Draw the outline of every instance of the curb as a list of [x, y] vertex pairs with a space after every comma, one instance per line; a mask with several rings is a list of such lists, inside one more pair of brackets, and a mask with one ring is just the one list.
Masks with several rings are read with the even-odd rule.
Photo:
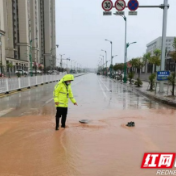
[[164, 104], [170, 105], [171, 106], [176, 107], [176, 102], [174, 102], [171, 100], [169, 100], [164, 97], [161, 98], [157, 96], [148, 94], [148, 93], [142, 91], [137, 88], [134, 89], [143, 95], [151, 99], [155, 100]]
[[140, 88], [138, 88], [134, 86], [131, 86], [133, 87], [126, 85], [128, 84], [125, 84], [121, 83], [124, 85], [128, 87], [134, 88], [133, 89], [137, 92], [138, 92], [143, 95], [151, 99], [159, 102], [164, 104], [169, 105], [173, 107], [176, 107], [176, 102], [171, 101], [173, 100], [168, 100], [167, 98], [163, 97], [161, 98], [158, 96], [153, 95], [149, 94], [146, 92], [141, 91]]

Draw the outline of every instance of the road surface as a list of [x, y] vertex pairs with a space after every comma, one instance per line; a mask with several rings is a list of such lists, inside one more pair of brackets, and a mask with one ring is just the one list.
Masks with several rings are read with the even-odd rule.
[[[0, 154], [1, 158], [0, 163], [0, 176], [82, 176], [139, 176], [147, 176], [156, 174], [156, 169], [140, 169], [144, 152], [175, 152], [176, 140], [175, 136], [176, 130], [175, 125], [176, 121], [175, 117], [176, 111], [174, 108], [156, 102], [136, 93], [135, 91], [111, 79], [93, 74], [89, 74], [75, 78], [72, 84], [73, 92], [79, 106], [75, 106], [70, 103], [66, 129], [59, 129], [59, 131], [55, 131], [55, 109], [52, 97], [53, 88], [56, 83], [52, 83], [8, 96], [0, 99]], [[126, 127], [126, 122], [133, 121], [137, 124], [134, 128]], [[87, 119], [91, 121], [87, 124], [82, 124], [78, 121], [82, 119]]]

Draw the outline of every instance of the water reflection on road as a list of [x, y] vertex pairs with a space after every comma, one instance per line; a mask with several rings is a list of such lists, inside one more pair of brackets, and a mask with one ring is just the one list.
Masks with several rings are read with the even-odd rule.
[[[93, 74], [89, 74], [75, 79], [72, 87], [75, 97], [78, 102], [78, 107], [74, 106], [70, 103], [66, 129], [60, 129], [56, 132], [54, 129], [55, 125], [55, 120], [54, 118], [55, 110], [52, 99], [52, 94], [54, 83], [43, 86], [13, 95], [0, 100], [0, 110], [1, 114], [0, 123], [0, 176], [12, 175], [25, 176], [59, 176], [57, 175], [66, 176], [115, 176], [119, 175], [128, 176], [135, 176], [139, 175], [146, 176], [156, 174], [156, 170], [144, 170], [140, 169], [142, 159], [144, 152], [175, 152], [176, 140], [174, 135], [176, 131], [175, 124], [175, 117], [176, 113], [175, 109], [158, 103], [140, 95], [130, 88], [125, 86], [118, 82]], [[135, 121], [137, 127], [133, 128], [126, 127], [126, 123], [130, 121]], [[90, 124], [81, 124], [77, 121], [81, 119], [90, 119]]]

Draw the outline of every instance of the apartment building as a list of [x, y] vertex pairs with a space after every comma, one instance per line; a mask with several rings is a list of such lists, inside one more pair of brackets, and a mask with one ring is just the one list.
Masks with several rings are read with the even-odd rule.
[[[3, 67], [10, 63], [14, 64], [10, 71], [14, 72], [18, 69], [22, 69], [28, 71], [30, 70], [30, 62], [39, 64], [43, 64], [45, 68], [50, 67], [54, 67], [56, 62], [55, 63], [56, 58], [55, 35], [55, 0], [0, 0], [0, 40], [2, 40], [2, 45], [1, 43], [0, 48], [0, 63], [2, 59]], [[31, 53], [31, 57], [29, 57]]]
[[4, 65], [5, 63], [5, 59], [4, 61], [5, 55], [5, 35], [4, 20], [4, 13], [3, 4], [3, 0], [0, 0], [0, 74], [1, 72], [3, 63]]

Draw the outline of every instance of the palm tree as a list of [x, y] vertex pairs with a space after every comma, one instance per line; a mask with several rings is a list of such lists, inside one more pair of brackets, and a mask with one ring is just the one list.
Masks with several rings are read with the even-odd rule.
[[154, 73], [156, 69], [156, 66], [160, 66], [161, 62], [160, 58], [161, 54], [161, 50], [157, 49], [155, 49], [154, 52], [154, 57], [153, 55], [152, 60], [154, 67]]
[[176, 71], [176, 38], [174, 38], [173, 45], [172, 45], [174, 49], [173, 55], [172, 53], [171, 55], [172, 58], [175, 62], [175, 73]]
[[3, 65], [1, 61], [0, 64], [0, 68], [1, 72], [0, 72], [2, 76], [3, 72]]
[[135, 86], [136, 84], [138, 88], [139, 87], [142, 85], [142, 81], [140, 79], [140, 72], [143, 66], [144, 66], [144, 62], [145, 61], [141, 60], [141, 58], [137, 58], [133, 59], [134, 68], [135, 67], [138, 71], [138, 77], [136, 83], [135, 81]]
[[[145, 63], [145, 69], [147, 69], [147, 64], [151, 57], [151, 53], [149, 52], [143, 55], [143, 60]], [[146, 73], [146, 70], [145, 71]]]
[[136, 60], [137, 59], [131, 59], [133, 60], [129, 61], [132, 67], [131, 68], [131, 74], [133, 72], [133, 68], [135, 68]]
[[154, 81], [156, 77], [156, 73], [155, 75], [154, 71], [156, 68], [156, 66], [160, 66], [161, 62], [160, 58], [161, 54], [161, 50], [158, 49], [154, 50], [154, 56], [151, 57], [150, 53], [148, 56], [148, 59], [149, 63], [153, 64], [153, 72], [152, 70], [150, 77], [149, 75], [150, 88], [151, 92], [153, 89]]

